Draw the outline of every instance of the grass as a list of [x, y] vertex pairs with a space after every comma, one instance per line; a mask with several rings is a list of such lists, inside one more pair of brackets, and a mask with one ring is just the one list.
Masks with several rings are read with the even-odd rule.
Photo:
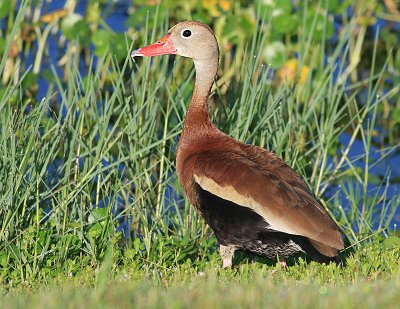
[[[389, 307], [399, 301], [399, 239], [391, 225], [400, 204], [399, 196], [388, 197], [386, 179], [377, 179], [368, 171], [376, 162], [370, 157], [372, 141], [382, 106], [393, 93], [383, 93], [381, 87], [385, 69], [377, 70], [373, 64], [366, 83], [339, 78], [347, 75], [349, 60], [355, 58], [352, 43], [355, 24], [350, 23], [344, 27], [336, 47], [325, 65], [319, 65], [325, 59], [324, 36], [316, 44], [299, 26], [299, 68], [291, 81], [276, 82], [273, 68], [263, 62], [263, 47], [268, 39], [262, 29], [255, 29], [251, 41], [235, 56], [222, 53], [221, 66], [226, 69], [219, 74], [213, 91], [211, 109], [212, 119], [223, 131], [244, 142], [250, 142], [274, 151], [302, 175], [315, 195], [338, 222], [346, 239], [347, 266], [343, 268], [306, 262], [303, 258], [294, 259], [288, 269], [279, 269], [274, 262], [238, 254], [233, 270], [222, 270], [215, 238], [210, 230], [188, 204], [176, 177], [174, 159], [182, 122], [192, 90], [193, 66], [184, 58], [160, 57], [132, 62], [128, 51], [140, 41], [153, 42], [167, 30], [167, 21], [150, 29], [146, 24], [138, 40], [125, 39], [126, 58], [120, 61], [109, 53], [89, 60], [87, 68], [82, 72], [80, 53], [83, 49], [79, 40], [67, 41], [62, 77], [54, 64], [48, 73], [49, 86], [46, 96], [35, 102], [24, 85], [30, 79], [30, 70], [15, 73], [2, 89], [0, 97], [0, 289], [7, 301], [0, 304], [9, 308], [25, 305], [45, 307], [63, 306], [126, 307], [134, 303], [149, 307], [230, 306], [237, 302], [242, 306], [305, 306], [347, 307], [384, 305]], [[8, 33], [18, 33], [24, 16], [23, 3]], [[350, 152], [356, 140], [362, 140], [363, 149], [360, 157], [351, 156]], [[368, 89], [367, 101], [359, 102], [357, 94], [366, 84]], [[312, 69], [303, 82], [299, 82], [302, 67], [308, 64]], [[3, 53], [0, 68], [4, 73], [9, 54]], [[349, 142], [341, 145], [339, 138], [345, 133], [349, 135]], [[10, 47], [13, 36], [8, 36], [5, 46]], [[394, 146], [385, 151], [384, 156], [394, 150]], [[371, 183], [379, 188], [371, 191]]]
[[[143, 308], [201, 308], [208, 306], [215, 308], [230, 308], [234, 307], [245, 308], [253, 307], [272, 308], [292, 308], [296, 307], [311, 308], [355, 308], [361, 306], [372, 308], [379, 305], [395, 309], [400, 297], [398, 292], [399, 282], [389, 285], [379, 282], [373, 284], [360, 282], [354, 284], [350, 287], [346, 286], [326, 284], [322, 285], [315, 284], [307, 285], [300, 283], [296, 285], [284, 285], [278, 286], [266, 278], [259, 277], [245, 285], [237, 282], [219, 282], [214, 276], [204, 284], [204, 280], [192, 280], [190, 287], [175, 286], [166, 293], [164, 289], [155, 288], [149, 283], [133, 284], [135, 283], [120, 284], [111, 288], [100, 291], [91, 289], [63, 289], [62, 291], [50, 289], [44, 290], [33, 296], [22, 295], [17, 299], [11, 301], [7, 299], [12, 308], [19, 308], [27, 305], [31, 308], [53, 308], [61, 305], [71, 308], [129, 308], [133, 306], [139, 306]], [[377, 295], [384, 295], [384, 299], [376, 296]]]
[[212, 260], [203, 268], [194, 267], [190, 261], [167, 269], [161, 265], [150, 265], [138, 269], [135, 263], [116, 267], [109, 258], [98, 270], [87, 269], [76, 276], [61, 276], [48, 282], [44, 286], [43, 282], [29, 282], [10, 289], [4, 296], [0, 308], [20, 308], [25, 305], [34, 308], [50, 308], [57, 307], [80, 308], [128, 308], [136, 305], [145, 308], [203, 308], [207, 306], [222, 308], [241, 307], [263, 307], [346, 308], [383, 306], [395, 309], [400, 299], [400, 272], [397, 264], [400, 256], [399, 248], [385, 248], [377, 243], [362, 247], [349, 257], [347, 267], [339, 268], [334, 265], [323, 265], [313, 262], [309, 263], [301, 259], [287, 269], [258, 262], [244, 260], [231, 270], [220, 269], [220, 263], [217, 253], [211, 256]]

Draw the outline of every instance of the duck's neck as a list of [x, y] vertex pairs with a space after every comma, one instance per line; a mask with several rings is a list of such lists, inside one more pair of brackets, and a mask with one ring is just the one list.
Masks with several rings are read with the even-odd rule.
[[199, 126], [204, 127], [204, 126], [211, 127], [211, 122], [208, 109], [208, 102], [210, 93], [218, 67], [218, 57], [204, 60], [194, 60], [195, 68], [196, 72], [195, 85], [193, 93], [185, 119], [184, 124], [184, 131], [192, 129], [198, 128]]

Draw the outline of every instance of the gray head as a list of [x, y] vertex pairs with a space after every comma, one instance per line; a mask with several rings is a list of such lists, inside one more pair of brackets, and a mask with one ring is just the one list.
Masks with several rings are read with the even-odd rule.
[[218, 59], [219, 55], [218, 43], [211, 28], [205, 24], [197, 21], [185, 21], [178, 24], [171, 28], [165, 36], [153, 44], [133, 51], [131, 55], [132, 57], [141, 56], [152, 56], [170, 54], [176, 54], [182, 56], [191, 58], [196, 61], [199, 60]]

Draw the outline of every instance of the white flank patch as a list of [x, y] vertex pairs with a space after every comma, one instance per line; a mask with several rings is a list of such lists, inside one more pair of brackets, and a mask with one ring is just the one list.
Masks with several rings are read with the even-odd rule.
[[221, 198], [232, 202], [241, 206], [250, 208], [262, 217], [263, 217], [273, 230], [295, 235], [301, 235], [290, 226], [287, 223], [284, 217], [281, 217], [276, 214], [256, 201], [250, 196], [246, 196], [241, 194], [232, 186], [221, 186], [212, 179], [207, 177], [203, 176], [194, 175], [195, 182], [199, 184], [202, 189], [207, 191]]

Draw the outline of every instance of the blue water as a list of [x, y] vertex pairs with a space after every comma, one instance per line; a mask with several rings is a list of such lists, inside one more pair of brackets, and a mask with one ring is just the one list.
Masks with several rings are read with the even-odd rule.
[[[379, 177], [384, 182], [388, 181], [387, 192], [387, 197], [389, 198], [400, 195], [400, 187], [399, 183], [400, 175], [400, 155], [398, 150], [396, 155], [391, 154], [384, 159], [370, 167], [369, 172], [374, 175]], [[118, 32], [122, 32], [126, 31], [125, 22], [128, 16], [127, 10], [131, 4], [131, 0], [113, 2], [104, 12], [109, 12], [109, 16], [104, 16], [106, 22], [113, 31]], [[51, 36], [49, 40], [49, 57], [43, 58], [42, 70], [50, 69], [53, 65], [62, 76], [62, 70], [56, 65], [61, 56], [60, 51], [57, 45], [58, 36]], [[350, 160], [357, 158], [355, 165], [364, 171], [365, 165], [365, 158], [363, 158], [364, 147], [361, 140], [356, 140], [350, 150], [349, 156]], [[49, 85], [43, 78], [39, 78], [39, 89], [37, 95], [38, 100], [46, 96]], [[58, 0], [46, 3], [46, 11], [49, 12], [63, 8], [65, 1]], [[380, 150], [373, 146], [369, 154], [371, 163], [377, 162], [383, 154]], [[166, 204], [169, 204], [169, 200], [175, 201], [178, 196], [173, 188], [167, 187]], [[87, 1], [78, 1], [76, 12], [84, 16], [87, 8]], [[383, 189], [379, 188], [379, 184], [370, 184], [368, 187], [369, 194], [373, 195], [378, 191]], [[391, 224], [391, 228], [394, 224], [400, 225], [400, 206]], [[340, 142], [344, 145], [348, 144], [350, 138], [349, 134], [345, 133], [340, 137]], [[328, 191], [328, 195], [334, 195], [340, 188], [334, 187], [330, 187]], [[372, 29], [374, 33], [385, 24], [381, 21]], [[28, 55], [27, 64], [33, 64], [33, 55]], [[340, 20], [335, 18], [335, 24], [338, 29], [341, 27]], [[346, 209], [348, 205], [346, 200], [343, 200], [343, 207]], [[82, 74], [84, 75], [84, 68], [82, 68]], [[336, 39], [333, 36], [332, 42]], [[397, 183], [393, 182], [397, 178]], [[397, 23], [396, 27], [400, 28]], [[360, 97], [364, 96], [361, 93]]]
[[[400, 196], [400, 186], [399, 182], [400, 170], [400, 154], [393, 151], [387, 156], [385, 156], [388, 150], [381, 150], [372, 145], [370, 148], [368, 162], [369, 162], [368, 169], [369, 174], [374, 175], [377, 183], [369, 183], [367, 187], [367, 194], [371, 197], [377, 195], [382, 196], [385, 192], [386, 196], [386, 199], [392, 199], [393, 197]], [[363, 142], [356, 138], [348, 154], [350, 160], [353, 161], [353, 165], [364, 171], [366, 162]], [[388, 228], [393, 229], [395, 224], [399, 227], [400, 219], [400, 206]], [[348, 145], [351, 138], [350, 134], [345, 132], [340, 137], [340, 141], [342, 145]], [[382, 202], [375, 206], [378, 214], [382, 206]], [[345, 209], [349, 206], [347, 201], [343, 198], [343, 206]], [[355, 186], [356, 180], [353, 181], [353, 186]], [[334, 188], [333, 191], [337, 190], [339, 188]], [[394, 181], [396, 177], [398, 181]], [[375, 225], [376, 229], [379, 226]]]

